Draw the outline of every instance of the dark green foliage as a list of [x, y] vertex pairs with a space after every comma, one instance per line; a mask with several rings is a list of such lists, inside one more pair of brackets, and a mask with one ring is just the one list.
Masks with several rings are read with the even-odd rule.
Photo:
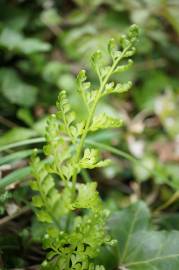
[[110, 220], [110, 225], [111, 233], [114, 238], [118, 239], [119, 268], [123, 269], [134, 270], [143, 270], [156, 269], [165, 270], [170, 269], [174, 270], [179, 268], [179, 231], [155, 231], [151, 226], [150, 218], [150, 214], [149, 210], [143, 202], [139, 202], [131, 206], [130, 208], [114, 213]]

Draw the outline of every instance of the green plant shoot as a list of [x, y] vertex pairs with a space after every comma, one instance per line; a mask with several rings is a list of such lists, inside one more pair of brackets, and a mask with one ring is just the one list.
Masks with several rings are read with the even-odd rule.
[[122, 35], [118, 46], [114, 39], [109, 40], [108, 49], [112, 61], [110, 65], [105, 66], [100, 50], [93, 54], [91, 58], [93, 69], [96, 73], [99, 81], [99, 85], [96, 90], [87, 80], [86, 72], [82, 69], [77, 76], [77, 81], [78, 91], [82, 98], [87, 108], [87, 116], [85, 120], [79, 121], [75, 114], [71, 109], [68, 99], [66, 91], [61, 91], [57, 101], [57, 112], [49, 117], [46, 130], [46, 144], [44, 148], [44, 152], [47, 158], [43, 161], [34, 153], [31, 164], [32, 172], [34, 179], [31, 183], [31, 188], [37, 192], [33, 199], [33, 204], [36, 208], [37, 218], [42, 222], [47, 224], [47, 230], [43, 242], [44, 248], [48, 250], [47, 259], [41, 264], [45, 269], [62, 270], [104, 270], [103, 266], [95, 265], [93, 260], [97, 255], [102, 245], [112, 245], [114, 242], [108, 234], [106, 228], [106, 220], [109, 214], [103, 207], [102, 201], [96, 189], [97, 185], [96, 182], [82, 183], [78, 181], [78, 176], [83, 169], [91, 169], [99, 167], [103, 167], [109, 164], [109, 160], [101, 160], [99, 150], [92, 148], [85, 148], [85, 141], [89, 133], [94, 132], [100, 129], [117, 128], [122, 125], [122, 120], [111, 117], [104, 113], [96, 115], [96, 109], [98, 104], [103, 97], [112, 94], [120, 94], [129, 90], [132, 84], [130, 81], [126, 83], [114, 83], [111, 79], [111, 75], [123, 72], [129, 69], [132, 63], [131, 57], [135, 54], [135, 44], [138, 38], [139, 31], [137, 25], [132, 25], [129, 29], [127, 35]]

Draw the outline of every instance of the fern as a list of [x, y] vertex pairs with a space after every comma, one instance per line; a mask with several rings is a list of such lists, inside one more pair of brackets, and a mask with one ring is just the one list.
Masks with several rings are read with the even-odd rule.
[[[138, 37], [138, 29], [135, 24], [129, 28], [127, 35], [121, 37], [119, 50], [113, 38], [109, 43], [108, 49], [112, 59], [112, 64], [106, 67], [103, 63], [102, 53], [98, 50], [91, 58], [93, 68], [98, 76], [99, 82], [99, 87], [94, 90], [88, 81], [84, 70], [80, 71], [77, 78], [78, 91], [82, 98], [87, 108], [88, 114], [86, 120], [82, 121], [78, 121], [73, 111], [72, 111], [65, 91], [60, 92], [57, 103], [57, 112], [49, 117], [46, 130], [46, 145], [43, 150], [47, 158], [44, 162], [34, 153], [31, 166], [34, 179], [31, 184], [32, 188], [38, 193], [33, 198], [33, 203], [36, 208], [37, 217], [42, 222], [49, 223], [48, 228], [43, 242], [46, 249], [50, 250], [42, 266], [47, 269], [74, 270], [103, 270], [104, 266], [95, 266], [93, 261], [102, 245], [115, 243], [108, 235], [106, 231], [106, 220], [109, 213], [103, 207], [102, 202], [96, 189], [96, 183], [92, 182], [85, 184], [77, 183], [77, 177], [81, 170], [105, 166], [109, 163], [109, 160], [100, 160], [100, 154], [96, 149], [90, 148], [85, 148], [85, 139], [89, 133], [101, 129], [121, 127], [122, 120], [113, 118], [104, 113], [96, 115], [96, 108], [101, 98], [112, 93], [121, 93], [129, 90], [131, 86], [131, 82], [115, 84], [111, 79], [112, 75], [117, 73], [126, 71], [131, 66], [132, 62], [130, 58], [135, 52], [135, 44]], [[129, 59], [126, 64], [119, 65], [119, 61]], [[58, 177], [60, 181], [56, 187], [55, 181]]]

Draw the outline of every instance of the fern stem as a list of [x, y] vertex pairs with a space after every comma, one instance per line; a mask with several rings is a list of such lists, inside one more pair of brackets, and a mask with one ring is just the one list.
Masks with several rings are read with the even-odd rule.
[[[115, 61], [114, 61], [112, 66], [111, 67], [109, 72], [105, 77], [103, 81], [101, 79], [100, 82], [100, 87], [98, 93], [91, 109], [89, 113], [88, 119], [87, 119], [83, 134], [82, 135], [80, 142], [77, 149], [76, 155], [74, 159], [74, 165], [78, 164], [79, 162], [82, 150], [83, 149], [85, 140], [89, 131], [90, 125], [93, 118], [96, 110], [97, 104], [101, 96], [106, 84], [111, 76], [112, 74], [119, 62], [124, 56], [126, 52], [130, 47], [131, 46], [127, 46], [121, 54], [119, 58]], [[77, 170], [76, 165], [75, 168], [72, 178], [72, 199], [74, 199], [75, 190], [77, 175]]]
[[[75, 190], [77, 175], [77, 171], [76, 164], [78, 164], [80, 159], [82, 149], [83, 149], [84, 144], [86, 137], [88, 133], [89, 128], [94, 114], [97, 104], [97, 97], [90, 112], [85, 126], [84, 131], [79, 144], [77, 150], [76, 155], [74, 159], [75, 168], [72, 179], [72, 199], [74, 199]], [[97, 96], [98, 98], [99, 94], [99, 92]]]
[[81, 172], [81, 176], [83, 177], [84, 182], [88, 183], [92, 181], [91, 180], [90, 176], [87, 171], [88, 170], [83, 169]]

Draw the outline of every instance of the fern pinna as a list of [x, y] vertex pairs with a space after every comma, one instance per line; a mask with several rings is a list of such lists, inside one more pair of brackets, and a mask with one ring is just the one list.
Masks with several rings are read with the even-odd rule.
[[[108, 50], [112, 60], [111, 65], [105, 66], [103, 60], [101, 52], [97, 51], [91, 58], [92, 66], [98, 77], [99, 81], [99, 87], [95, 90], [88, 81], [84, 70], [80, 71], [77, 77], [77, 82], [78, 90], [88, 111], [86, 119], [82, 121], [78, 121], [73, 111], [72, 111], [65, 91], [60, 92], [57, 103], [57, 112], [49, 117], [46, 130], [46, 145], [44, 148], [44, 152], [47, 157], [43, 162], [34, 152], [31, 164], [34, 179], [31, 184], [33, 190], [37, 192], [33, 199], [33, 204], [36, 208], [36, 213], [38, 218], [41, 222], [48, 223], [47, 230], [43, 240], [44, 247], [49, 251], [46, 259], [41, 266], [47, 269], [72, 270], [104, 270], [103, 266], [95, 265], [93, 261], [102, 245], [111, 245], [115, 241], [112, 241], [106, 231], [106, 220], [108, 216], [108, 211], [103, 208], [102, 202], [96, 188], [96, 182], [81, 183], [77, 182], [77, 175], [84, 169], [91, 169], [106, 166], [110, 160], [100, 160], [100, 156], [97, 149], [89, 148], [85, 148], [85, 139], [89, 133], [102, 129], [120, 127], [122, 123], [121, 119], [116, 119], [104, 113], [96, 115], [96, 108], [101, 98], [112, 93], [119, 94], [128, 91], [131, 86], [131, 82], [117, 84], [110, 80], [112, 75], [125, 71], [131, 66], [132, 62], [130, 58], [135, 52], [135, 44], [138, 37], [138, 26], [132, 25], [129, 29], [127, 34], [120, 37], [120, 50], [113, 39], [109, 40]], [[58, 189], [54, 180], [60, 178]], [[124, 64], [118, 64], [123, 60]]]

